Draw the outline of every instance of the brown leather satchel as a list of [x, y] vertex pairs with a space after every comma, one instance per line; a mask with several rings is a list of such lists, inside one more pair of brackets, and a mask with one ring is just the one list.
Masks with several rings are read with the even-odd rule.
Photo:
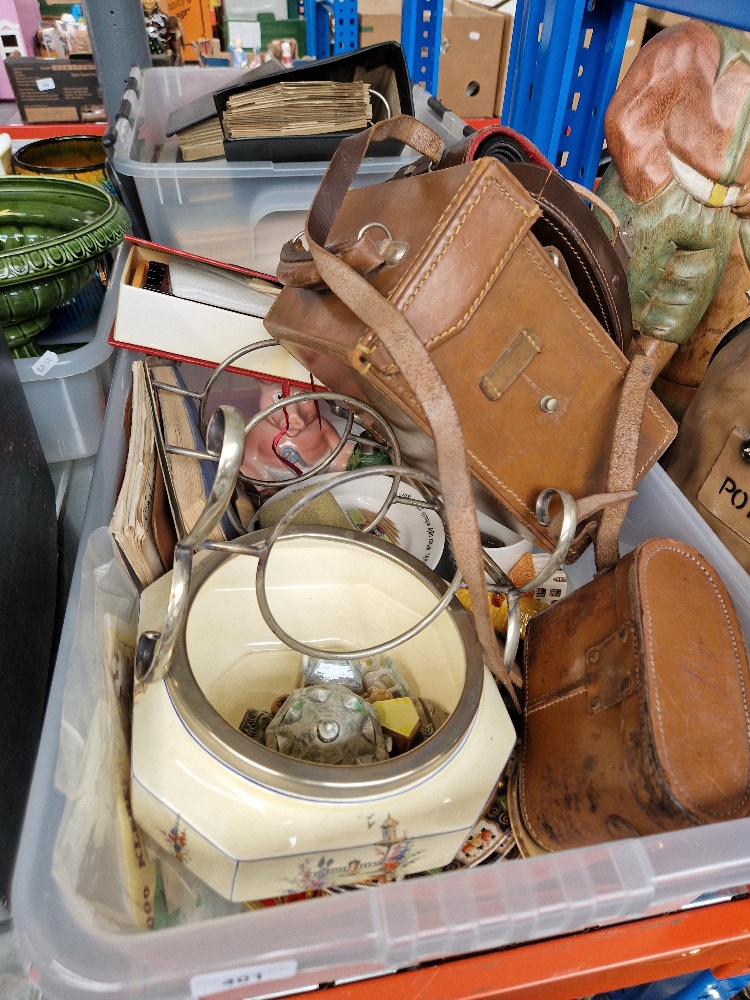
[[613, 567], [528, 622], [525, 647], [525, 724], [517, 780], [517, 798], [511, 801], [514, 823], [529, 854], [536, 845], [552, 851], [750, 815], [750, 672], [740, 627], [726, 588], [706, 560], [685, 543], [659, 538], [644, 542]]
[[[472, 473], [476, 500], [551, 551], [556, 541], [555, 526], [539, 525], [534, 512], [538, 495], [550, 486], [567, 490], [578, 502], [582, 519], [613, 499], [619, 504], [611, 516], [618, 527], [634, 481], [646, 473], [672, 440], [676, 427], [645, 385], [635, 406], [621, 406], [628, 362], [530, 231], [541, 212], [529, 193], [499, 161], [490, 158], [349, 191], [370, 141], [396, 136], [438, 164], [444, 151], [440, 138], [419, 122], [400, 115], [344, 141], [335, 154], [310, 209], [305, 233], [309, 250], [297, 239], [283, 248], [278, 276], [285, 286], [265, 321], [268, 331], [325, 384], [371, 403], [393, 423], [407, 464], [439, 473], [455, 554], [478, 609], [486, 606], [479, 539], [467, 469]], [[475, 620], [489, 664], [492, 629], [480, 610]], [[613, 443], [626, 486], [610, 489]], [[641, 354], [650, 378], [654, 360]]]

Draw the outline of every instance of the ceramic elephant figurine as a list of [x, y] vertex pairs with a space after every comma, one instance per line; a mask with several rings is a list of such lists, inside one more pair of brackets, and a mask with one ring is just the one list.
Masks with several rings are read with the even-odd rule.
[[713, 353], [732, 328], [750, 315], [750, 33], [688, 19], [661, 32], [644, 46], [611, 101], [605, 120], [605, 136], [613, 160], [596, 192], [615, 210], [632, 242], [632, 254], [627, 274], [634, 326], [643, 334], [681, 345], [654, 388], [678, 420], [700, 383]]

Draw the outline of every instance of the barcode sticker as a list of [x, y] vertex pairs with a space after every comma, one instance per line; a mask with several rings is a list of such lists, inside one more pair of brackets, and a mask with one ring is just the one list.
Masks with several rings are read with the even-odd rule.
[[193, 1000], [206, 1000], [210, 997], [221, 998], [241, 995], [241, 991], [249, 986], [265, 982], [290, 978], [296, 974], [298, 963], [294, 960], [272, 963], [195, 976], [191, 980], [191, 993]]
[[58, 362], [58, 357], [53, 351], [46, 351], [32, 367], [32, 371], [39, 376], [45, 376]]
[[473, 41], [480, 40], [480, 33], [475, 31], [470, 31], [469, 35], [469, 39]]
[[48, 77], [36, 80], [36, 85], [39, 91], [49, 91], [55, 89], [55, 82], [53, 78]]

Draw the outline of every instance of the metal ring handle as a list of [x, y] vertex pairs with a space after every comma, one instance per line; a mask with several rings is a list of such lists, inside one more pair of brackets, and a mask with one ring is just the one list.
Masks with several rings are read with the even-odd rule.
[[392, 235], [388, 227], [382, 223], [378, 222], [370, 222], [365, 225], [359, 230], [357, 238], [361, 239], [368, 230], [372, 228], [376, 228], [380, 229], [385, 233], [388, 240], [393, 241]]
[[382, 101], [385, 106], [386, 110], [386, 118], [389, 118], [393, 117], [391, 109], [389, 104], [387, 100], [384, 95], [379, 92], [372, 87], [370, 87], [369, 91], [370, 95], [375, 95]]
[[562, 527], [557, 544], [544, 567], [532, 580], [521, 588], [515, 587], [511, 589], [494, 588], [497, 592], [505, 592], [508, 609], [508, 619], [503, 659], [506, 668], [510, 669], [514, 663], [520, 638], [520, 611], [519, 598], [522, 593], [535, 590], [552, 577], [564, 560], [575, 537], [578, 518], [576, 504], [571, 494], [564, 490], [552, 488], [544, 491], [539, 495], [536, 505], [536, 514], [538, 522], [545, 527], [550, 523], [549, 508], [552, 500], [556, 495], [561, 499], [563, 507]]
[[[345, 660], [353, 658], [366, 658], [386, 652], [416, 636], [430, 624], [445, 610], [462, 583], [462, 574], [457, 571], [446, 592], [433, 610], [412, 627], [392, 639], [364, 649], [339, 652], [319, 648], [300, 642], [286, 632], [279, 624], [271, 611], [266, 594], [266, 575], [268, 560], [273, 546], [285, 529], [306, 505], [331, 489], [332, 482], [315, 485], [312, 490], [293, 504], [274, 527], [258, 557], [258, 564], [256, 572], [256, 597], [263, 619], [274, 634], [285, 644], [298, 652], [316, 658], [322, 655], [331, 660]], [[402, 476], [427, 483], [437, 489], [440, 483], [433, 476], [402, 466], [378, 466], [362, 468], [339, 476], [335, 485], [343, 485], [375, 475], [392, 475], [396, 484]]]
[[[278, 348], [280, 345], [274, 341], [265, 341], [246, 346], [237, 350], [218, 365], [207, 381], [200, 395], [199, 426], [201, 437], [206, 441], [206, 433], [205, 410], [210, 392], [215, 382], [225, 370], [240, 358], [255, 351], [267, 348]], [[281, 379], [269, 378], [269, 381], [281, 382]]]
[[149, 683], [163, 679], [168, 672], [178, 637], [183, 626], [188, 604], [193, 550], [207, 541], [210, 535], [219, 523], [232, 498], [239, 466], [242, 460], [244, 448], [244, 417], [235, 407], [221, 405], [214, 413], [208, 426], [207, 447], [219, 452], [217, 472], [205, 508], [193, 528], [186, 537], [178, 541], [175, 547], [173, 574], [164, 627], [161, 633], [144, 632], [137, 639], [134, 673], [138, 682]]
[[[272, 413], [290, 404], [290, 398], [300, 402], [310, 400], [341, 401], [349, 410], [345, 432], [336, 448], [324, 459], [311, 469], [292, 480], [277, 481], [265, 481], [251, 479], [240, 473], [241, 480], [260, 487], [279, 487], [281, 483], [285, 485], [303, 483], [326, 469], [342, 450], [354, 419], [354, 410], [364, 411], [380, 426], [392, 452], [395, 466], [401, 465], [401, 454], [397, 438], [390, 424], [369, 404], [350, 396], [328, 390], [316, 391], [295, 394], [295, 396], [276, 401], [254, 416], [244, 429], [246, 435]], [[395, 496], [400, 484], [400, 478], [396, 477], [386, 500], [374, 519], [368, 526], [367, 531], [373, 530], [386, 513]]]

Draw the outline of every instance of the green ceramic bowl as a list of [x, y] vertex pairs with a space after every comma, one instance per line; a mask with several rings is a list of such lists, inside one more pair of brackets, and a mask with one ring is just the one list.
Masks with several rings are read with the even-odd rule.
[[9, 176], [0, 178], [0, 324], [14, 357], [34, 357], [41, 354], [33, 339], [50, 321], [49, 312], [75, 296], [92, 277], [99, 257], [119, 244], [131, 224], [126, 212], [103, 188], [68, 179]]

